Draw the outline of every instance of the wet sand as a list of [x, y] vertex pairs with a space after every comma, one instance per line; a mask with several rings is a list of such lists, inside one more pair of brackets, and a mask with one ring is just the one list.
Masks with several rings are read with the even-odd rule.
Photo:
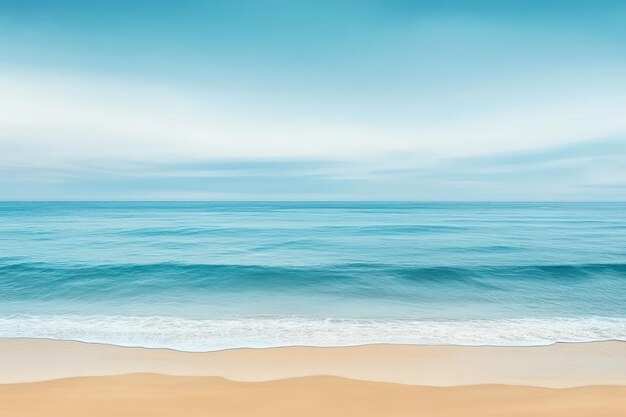
[[217, 376], [237, 381], [263, 381], [317, 375], [337, 376], [360, 380], [431, 386], [445, 386], [491, 384], [523, 385], [558, 388], [591, 385], [626, 385], [626, 342], [569, 343], [532, 347], [482, 347], [460, 346], [382, 345], [325, 348], [305, 347], [291, 347], [260, 349], [237, 349], [200, 353], [181, 352], [167, 349], [132, 348], [109, 345], [39, 339], [0, 339], [0, 383], [29, 382], [80, 376], [116, 375], [134, 373], [153, 373], [184, 376]]

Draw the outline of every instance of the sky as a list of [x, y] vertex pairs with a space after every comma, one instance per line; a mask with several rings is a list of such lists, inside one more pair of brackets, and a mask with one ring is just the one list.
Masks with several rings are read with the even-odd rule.
[[533, 0], [212, 0], [1, 0], [0, 5], [0, 200], [401, 200], [424, 201], [626, 201], [626, 1]]

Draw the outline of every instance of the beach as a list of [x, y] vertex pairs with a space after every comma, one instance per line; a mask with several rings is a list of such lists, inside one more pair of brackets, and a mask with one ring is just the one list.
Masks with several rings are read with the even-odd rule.
[[626, 344], [621, 342], [576, 343], [531, 347], [376, 345], [331, 348], [293, 347], [261, 349], [240, 349], [195, 353], [161, 349], [134, 348], [66, 341], [26, 339], [1, 339], [0, 347], [0, 416], [108, 416], [193, 416], [208, 415], [233, 416], [324, 415], [399, 416], [418, 415], [441, 416], [626, 416]]
[[626, 416], [626, 313], [623, 300], [624, 264], [623, 204], [475, 203], [363, 203], [288, 202], [68, 203], [0, 203], [5, 220], [0, 226], [0, 330], [0, 417], [157, 416], [363, 416], [398, 417], [551, 416]]

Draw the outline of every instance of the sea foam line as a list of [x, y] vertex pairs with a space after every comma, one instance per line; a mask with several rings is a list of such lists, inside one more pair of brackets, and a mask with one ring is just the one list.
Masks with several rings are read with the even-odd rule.
[[577, 318], [531, 318], [488, 320], [422, 320], [400, 319], [339, 319], [296, 317], [249, 317], [214, 319], [188, 319], [172, 317], [113, 316], [97, 315], [85, 316], [71, 315], [13, 315], [0, 317], [0, 338], [45, 338], [159, 348], [168, 348], [187, 351], [205, 351], [245, 347], [269, 347], [299, 345], [314, 346], [338, 346], [380, 343], [445, 345], [476, 345], [521, 346], [544, 345], [559, 342], [585, 342], [607, 340], [626, 340], [626, 318], [593, 317]]

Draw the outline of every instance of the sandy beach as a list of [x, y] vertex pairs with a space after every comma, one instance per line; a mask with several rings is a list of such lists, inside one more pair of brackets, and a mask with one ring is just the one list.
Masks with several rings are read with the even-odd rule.
[[619, 342], [560, 344], [538, 347], [491, 347], [376, 345], [329, 348], [297, 347], [262, 349], [240, 349], [201, 353], [192, 353], [161, 349], [134, 348], [66, 341], [20, 339], [1, 339], [0, 344], [0, 408], [2, 416], [150, 416], [192, 416], [209, 415], [232, 416], [322, 415], [401, 416], [415, 415], [446, 416], [626, 416], [626, 344]]
[[47, 416], [71, 417], [86, 416], [206, 416], [210, 415], [229, 416], [403, 416], [426, 415], [435, 417], [472, 416], [623, 416], [626, 411], [626, 386], [597, 386], [563, 389], [556, 389], [501, 385], [485, 385], [458, 387], [425, 387], [353, 380], [336, 377], [318, 376], [263, 382], [236, 382], [217, 377], [178, 377], [148, 374], [133, 374], [121, 376], [72, 378], [38, 383], [16, 384], [0, 386], [0, 400], [4, 415], [16, 417]]

